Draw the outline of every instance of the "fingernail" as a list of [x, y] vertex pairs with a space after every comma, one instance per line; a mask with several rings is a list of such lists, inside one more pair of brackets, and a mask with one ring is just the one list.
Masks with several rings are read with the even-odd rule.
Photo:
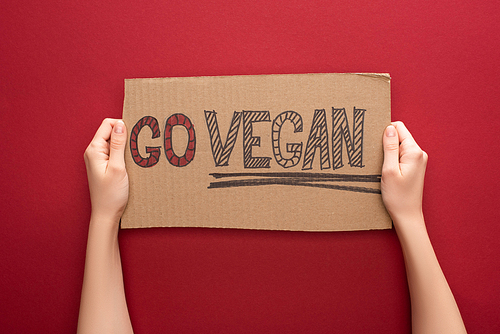
[[396, 130], [394, 126], [391, 125], [387, 127], [386, 132], [386, 136], [389, 137], [395, 137], [396, 135]]
[[115, 125], [114, 129], [115, 133], [120, 134], [122, 134], [124, 131], [124, 123], [122, 121], [118, 121]]

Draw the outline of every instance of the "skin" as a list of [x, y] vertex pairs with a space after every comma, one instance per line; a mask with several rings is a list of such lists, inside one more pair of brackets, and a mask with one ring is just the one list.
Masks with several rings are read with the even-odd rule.
[[97, 131], [92, 141], [86, 150], [84, 155], [87, 171], [92, 207], [92, 211], [89, 228], [85, 268], [77, 333], [133, 333], [125, 296], [122, 269], [118, 239], [119, 222], [128, 200], [128, 178], [125, 168], [124, 153], [127, 137], [126, 128], [122, 121], [113, 119], [105, 119]]
[[422, 207], [422, 198], [425, 172], [428, 156], [417, 144], [408, 130], [402, 122], [395, 122], [385, 130], [383, 139], [384, 157], [381, 186], [383, 201], [391, 217], [403, 251], [411, 300], [412, 328], [412, 333], [467, 333], [456, 302], [436, 257], [426, 229]]
[[[127, 139], [127, 132], [122, 120], [105, 119], [99, 128], [84, 155], [87, 171], [92, 207], [89, 229], [86, 259], [78, 327], [78, 333], [133, 333], [125, 296], [118, 238], [119, 222], [128, 201], [129, 184], [124, 161], [124, 152]], [[412, 332], [417, 333], [466, 333], [458, 307], [438, 262], [428, 236], [422, 211], [422, 197], [425, 171], [428, 157], [419, 147], [403, 123], [396, 122], [386, 128], [383, 136], [384, 158], [381, 186], [383, 201], [392, 218], [404, 255], [412, 309]]]

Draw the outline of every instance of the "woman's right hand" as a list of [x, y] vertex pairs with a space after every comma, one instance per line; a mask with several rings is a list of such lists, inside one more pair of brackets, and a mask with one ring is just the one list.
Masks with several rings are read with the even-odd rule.
[[[419, 147], [406, 127], [402, 122], [393, 122], [385, 131], [383, 136], [384, 160], [382, 171], [381, 188], [383, 201], [397, 229], [405, 228], [405, 224], [409, 224], [417, 218], [422, 218], [422, 198], [424, 182], [424, 178], [428, 157], [426, 153]], [[423, 222], [423, 218], [418, 220]]]

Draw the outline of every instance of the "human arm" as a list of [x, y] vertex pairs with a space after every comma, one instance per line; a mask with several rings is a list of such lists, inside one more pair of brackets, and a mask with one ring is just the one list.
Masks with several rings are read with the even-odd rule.
[[383, 201], [393, 221], [403, 252], [411, 301], [412, 323], [412, 333], [465, 333], [466, 329], [453, 295], [439, 264], [430, 241], [426, 228], [422, 208], [422, 199], [425, 171], [428, 157], [426, 153], [421, 150], [403, 123], [395, 122], [385, 130], [383, 139], [384, 157], [381, 186]]
[[89, 228], [85, 267], [78, 324], [78, 333], [133, 333], [125, 297], [122, 269], [118, 239], [119, 222], [128, 200], [128, 177], [125, 169], [124, 152], [127, 136], [126, 128], [122, 121], [113, 119], [105, 119], [97, 131], [92, 141], [85, 152], [84, 157], [86, 165], [92, 206], [92, 210]]

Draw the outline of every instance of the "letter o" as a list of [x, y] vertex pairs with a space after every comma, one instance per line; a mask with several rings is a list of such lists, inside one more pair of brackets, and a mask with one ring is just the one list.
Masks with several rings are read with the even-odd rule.
[[[181, 113], [177, 113], [172, 115], [167, 119], [165, 127], [164, 136], [164, 150], [168, 161], [174, 166], [178, 167], [182, 167], [186, 166], [194, 159], [196, 144], [196, 140], [194, 127], [192, 123], [188, 117]], [[172, 128], [177, 125], [182, 126], [186, 128], [189, 137], [187, 146], [184, 155], [180, 156], [176, 155], [172, 148]]]

